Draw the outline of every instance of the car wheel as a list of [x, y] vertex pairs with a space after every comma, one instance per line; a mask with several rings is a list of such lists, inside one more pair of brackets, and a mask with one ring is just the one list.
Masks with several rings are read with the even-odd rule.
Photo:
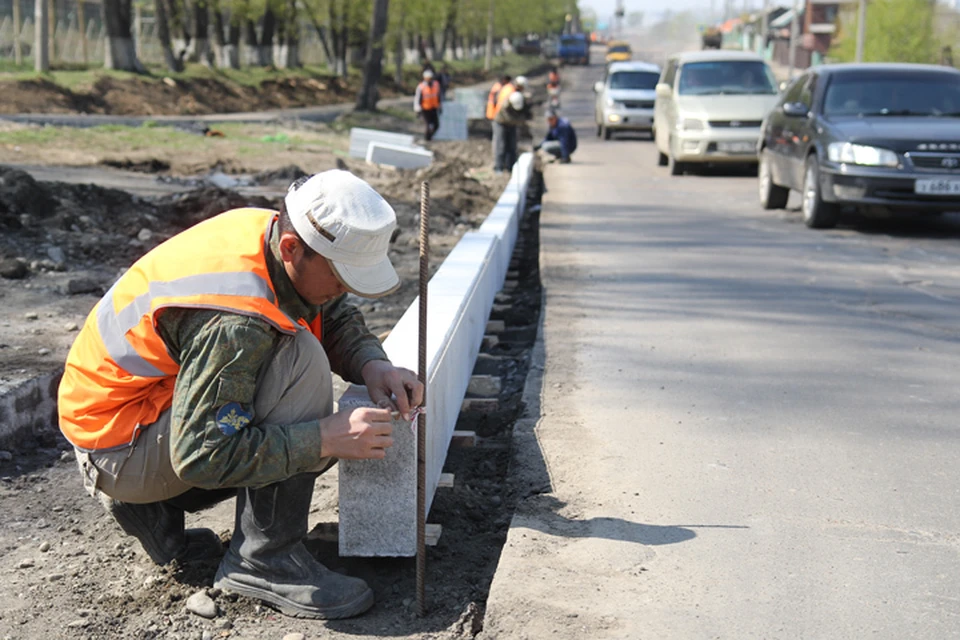
[[807, 160], [802, 197], [802, 210], [805, 225], [810, 228], [831, 228], [837, 225], [839, 217], [839, 207], [832, 203], [824, 202], [822, 198], [818, 160], [814, 153]]
[[612, 131], [608, 128], [604, 127], [603, 130], [603, 139], [606, 140], [610, 140], [612, 135]]
[[676, 161], [672, 154], [668, 156], [668, 163], [669, 171], [671, 176], [679, 176], [683, 175], [686, 169], [686, 163]]
[[669, 159], [667, 155], [663, 153], [658, 151], [658, 166], [664, 167], [669, 165]]
[[761, 157], [758, 170], [758, 179], [759, 199], [762, 207], [767, 210], [778, 209], [782, 209], [786, 207], [789, 196], [789, 189], [776, 184], [773, 181], [771, 168], [765, 152], [761, 152]]

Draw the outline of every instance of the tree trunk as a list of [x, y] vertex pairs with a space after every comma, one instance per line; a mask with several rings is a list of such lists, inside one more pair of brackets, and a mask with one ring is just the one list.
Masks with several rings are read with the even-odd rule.
[[256, 29], [256, 25], [253, 20], [247, 19], [244, 26], [244, 40], [246, 51], [246, 64], [253, 66], [263, 66], [263, 62], [260, 51], [260, 45]]
[[389, 0], [375, 0], [371, 22], [369, 41], [361, 89], [357, 100], [356, 109], [360, 111], [375, 111], [379, 95], [377, 86], [381, 75], [384, 38], [387, 28]]
[[48, 5], [41, 0], [35, 3], [34, 21], [35, 35], [35, 39], [32, 53], [34, 58], [34, 63], [35, 71], [42, 73], [49, 71], [49, 37], [47, 15]]
[[185, 7], [181, 6], [180, 0], [166, 0], [168, 23], [170, 27], [175, 48], [175, 54], [182, 62], [188, 51], [193, 40], [188, 28]]
[[339, 23], [334, 1], [330, 0], [328, 7], [328, 11], [329, 27], [333, 52], [333, 57], [329, 59], [331, 68], [335, 74], [339, 74], [341, 61], [340, 57], [341, 49]]
[[304, 8], [310, 21], [316, 32], [320, 41], [328, 67], [333, 69], [334, 65], [334, 59], [331, 53], [330, 44], [327, 34], [327, 28], [319, 22], [319, 17], [313, 13], [309, 4], [304, 4]]
[[349, 60], [348, 56], [349, 50], [349, 0], [345, 0], [342, 8], [341, 23], [341, 49], [340, 56], [341, 76], [346, 80], [349, 75]]
[[263, 66], [274, 66], [273, 53], [274, 38], [276, 31], [276, 16], [272, 10], [268, 7], [264, 13], [262, 31], [260, 42], [260, 55]]
[[449, 47], [456, 48], [456, 24], [460, 0], [449, 0], [448, 10], [439, 52], [435, 54], [437, 60], [444, 60]]
[[213, 65], [213, 59], [210, 47], [209, 34], [209, 9], [206, 0], [196, 0], [193, 9], [193, 32], [194, 42], [192, 60], [203, 64], [208, 67]]
[[107, 36], [107, 41], [105, 49], [105, 69], [130, 71], [138, 73], [145, 73], [145, 69], [136, 56], [135, 44], [131, 34], [132, 10], [132, 0], [103, 0], [103, 12]]
[[155, 0], [155, 10], [157, 29], [157, 34], [164, 56], [165, 63], [169, 71], [176, 73], [182, 72], [184, 68], [182, 60], [175, 55], [173, 50], [167, 13], [166, 9], [165, 0]]
[[239, 55], [241, 40], [241, 26], [238, 20], [231, 16], [227, 34], [227, 43], [224, 53], [224, 62], [222, 66], [226, 68], [236, 69], [240, 69], [239, 59]]
[[299, 24], [297, 10], [296, 0], [288, 0], [288, 8], [283, 20], [280, 24], [280, 60], [276, 63], [282, 68], [297, 68], [301, 66], [299, 55]]

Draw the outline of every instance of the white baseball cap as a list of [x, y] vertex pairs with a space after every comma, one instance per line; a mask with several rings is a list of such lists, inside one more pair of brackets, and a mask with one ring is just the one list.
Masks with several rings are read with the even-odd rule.
[[423, 78], [428, 80], [433, 78], [434, 74], [432, 70], [428, 69], [427, 69], [423, 71]]
[[285, 198], [285, 206], [294, 228], [309, 247], [329, 260], [336, 276], [350, 292], [363, 297], [374, 298], [389, 294], [399, 288], [400, 280], [387, 255], [392, 234], [397, 225], [396, 214], [390, 205], [366, 182], [346, 170], [328, 170], [292, 184]]
[[521, 75], [515, 77], [514, 82], [515, 86], [521, 87], [526, 86], [528, 81], [526, 77]]

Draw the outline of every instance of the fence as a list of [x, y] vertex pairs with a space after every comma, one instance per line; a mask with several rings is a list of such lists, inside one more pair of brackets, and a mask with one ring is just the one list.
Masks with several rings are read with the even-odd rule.
[[[53, 64], [98, 64], [103, 62], [106, 33], [102, 18], [102, 4], [96, 0], [47, 0], [51, 6], [48, 10], [50, 42], [50, 59]], [[0, 0], [0, 60], [20, 63], [32, 56], [35, 39], [35, 0]], [[157, 26], [152, 7], [141, 7], [135, 7], [132, 31], [139, 60], [147, 65], [162, 64], [164, 60], [162, 48], [157, 35]], [[312, 24], [304, 20], [299, 26], [298, 57], [303, 64], [318, 65], [327, 63], [319, 36]], [[249, 47], [240, 44], [240, 60], [250, 59]], [[175, 50], [185, 49], [185, 41], [174, 38], [173, 45]]]
[[[106, 33], [102, 18], [102, 5], [100, 0], [46, 0], [49, 4], [50, 62], [55, 65], [74, 65], [99, 64], [103, 62]], [[20, 64], [32, 56], [35, 37], [34, 19], [35, 11], [35, 0], [0, 0], [0, 61], [13, 61]], [[159, 65], [164, 63], [163, 51], [157, 35], [157, 26], [153, 8], [136, 5], [132, 29], [138, 57], [145, 65]], [[328, 62], [317, 30], [308, 20], [302, 20], [299, 25], [297, 55], [300, 62], [309, 65], [322, 65]], [[479, 59], [484, 54], [481, 47], [458, 48], [447, 53], [458, 58]], [[259, 53], [241, 43], [238, 53], [240, 62], [257, 59]], [[275, 45], [272, 58], [278, 66], [285, 66], [286, 49]], [[419, 62], [419, 53], [414, 49], [404, 49], [404, 62], [408, 64]], [[351, 63], [360, 62], [360, 50], [353, 46], [348, 57]], [[183, 40], [174, 38], [173, 50], [190, 49]], [[433, 52], [427, 49], [427, 57], [433, 60]], [[392, 58], [394, 51], [388, 50], [385, 55]], [[494, 54], [502, 54], [499, 47]]]

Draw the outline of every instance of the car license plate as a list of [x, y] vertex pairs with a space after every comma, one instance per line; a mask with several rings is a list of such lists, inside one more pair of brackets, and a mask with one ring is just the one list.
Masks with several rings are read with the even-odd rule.
[[936, 195], [960, 195], [960, 180], [956, 179], [918, 179], [915, 183], [915, 192], [919, 194]]
[[740, 141], [736, 142], [717, 142], [717, 151], [719, 152], [735, 154], [752, 154], [756, 153], [756, 144], [752, 142], [747, 142]]

